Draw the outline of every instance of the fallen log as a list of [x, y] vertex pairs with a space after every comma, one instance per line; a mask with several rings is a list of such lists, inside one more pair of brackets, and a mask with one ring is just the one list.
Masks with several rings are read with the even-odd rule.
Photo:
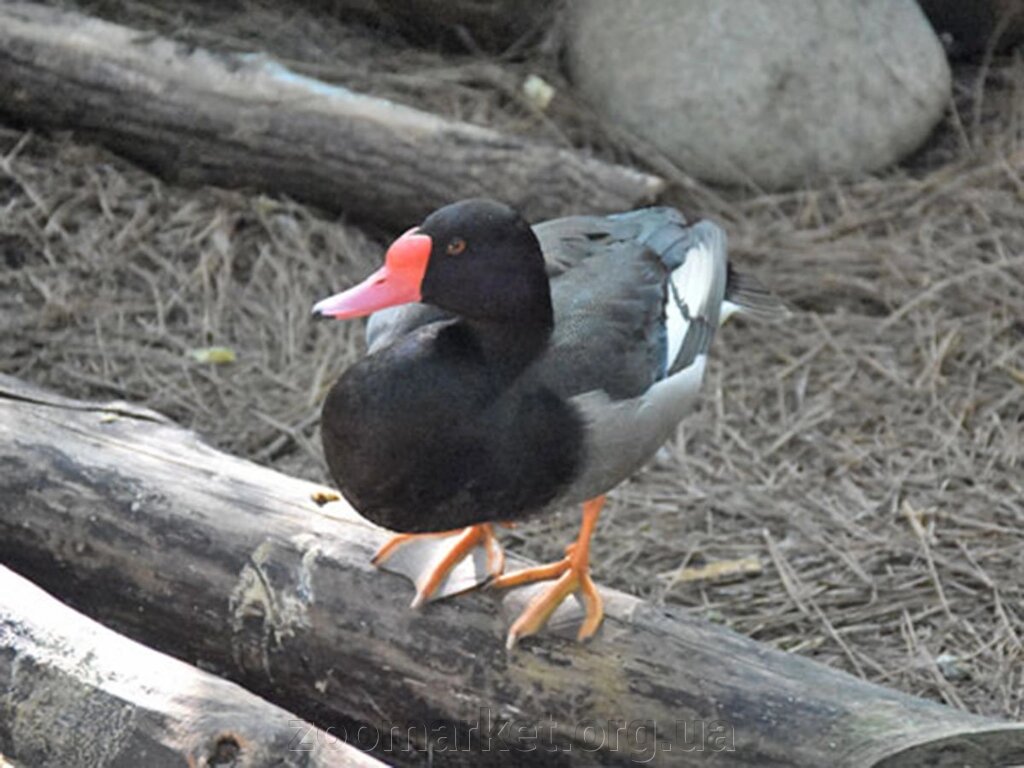
[[940, 765], [952, 754], [975, 766], [1024, 763], [1024, 726], [976, 716], [865, 682], [803, 658], [775, 651], [724, 628], [605, 589], [607, 616], [600, 634], [586, 646], [551, 634], [525, 641], [511, 654], [504, 649], [504, 629], [524, 597], [483, 592], [429, 605], [418, 613], [407, 608], [412, 587], [399, 577], [375, 571], [367, 561], [386, 536], [340, 502], [319, 509], [310, 498], [323, 488], [218, 452], [157, 414], [126, 404], [90, 404], [54, 396], [8, 377], [0, 377], [0, 560], [92, 616], [142, 642], [220, 673], [313, 722], [393, 761], [431, 750], [437, 764], [516, 765], [526, 758], [555, 765], [625, 764], [641, 760], [656, 765], [695, 765], [713, 756], [721, 765], [853, 768]]
[[351, 746], [339, 743], [303, 744], [301, 737], [312, 728], [294, 715], [259, 698], [236, 685], [129, 640], [70, 609], [22, 577], [0, 565], [0, 766], [6, 765], [3, 755], [29, 766], [92, 766], [137, 765], [149, 768], [181, 768], [232, 764], [238, 768], [368, 768], [383, 764]]
[[298, 75], [264, 57], [217, 54], [79, 14], [33, 4], [0, 2], [0, 114], [28, 125], [72, 129], [179, 183], [259, 188], [386, 225], [408, 227], [436, 208], [463, 197], [486, 196], [502, 199], [535, 220], [572, 212], [622, 210], [650, 200], [665, 186], [659, 178], [591, 158], [574, 151], [536, 144], [496, 131], [448, 119]]

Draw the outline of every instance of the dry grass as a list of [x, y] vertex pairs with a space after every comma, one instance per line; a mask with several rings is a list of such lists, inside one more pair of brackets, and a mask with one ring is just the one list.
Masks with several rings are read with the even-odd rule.
[[[1024, 718], [1024, 62], [1002, 61], [989, 72], [960, 71], [956, 108], [924, 153], [886, 175], [783, 194], [710, 190], [694, 183], [647, 149], [599, 124], [569, 99], [542, 117], [515, 99], [515, 83], [534, 68], [559, 83], [556, 64], [544, 38], [505, 60], [452, 59], [339, 27], [313, 28], [299, 11], [286, 23], [197, 17], [149, 3], [87, 3], [88, 7], [209, 45], [270, 48], [319, 74], [451, 114], [560, 142], [589, 144], [606, 157], [648, 162], [677, 181], [670, 200], [726, 223], [737, 260], [775, 287], [797, 310], [788, 322], [767, 328], [737, 322], [720, 333], [702, 410], [684, 422], [677, 439], [642, 476], [615, 491], [596, 540], [595, 568], [602, 581], [656, 600], [677, 602], [766, 642], [896, 687], [978, 712]], [[310, 478], [325, 477], [316, 434], [317, 403], [333, 378], [362, 351], [355, 324], [310, 324], [307, 311], [315, 298], [368, 272], [382, 245], [354, 228], [287, 201], [220, 191], [173, 189], [99, 149], [4, 128], [0, 138], [0, 370], [82, 397], [125, 397], [162, 410], [226, 449]], [[539, 559], [555, 557], [577, 523], [573, 512], [503, 533], [512, 548]], [[753, 556], [762, 572], [722, 583], [680, 580], [682, 568]], [[188, 351], [211, 345], [230, 346], [238, 361], [222, 366], [196, 363]]]

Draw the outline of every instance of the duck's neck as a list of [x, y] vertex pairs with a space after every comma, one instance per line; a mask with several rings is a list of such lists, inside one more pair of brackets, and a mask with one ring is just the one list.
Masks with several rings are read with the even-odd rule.
[[553, 324], [550, 320], [543, 322], [520, 321], [513, 323], [498, 321], [463, 318], [462, 321], [472, 334], [489, 367], [508, 376], [516, 376], [540, 355], [546, 347], [553, 329]]

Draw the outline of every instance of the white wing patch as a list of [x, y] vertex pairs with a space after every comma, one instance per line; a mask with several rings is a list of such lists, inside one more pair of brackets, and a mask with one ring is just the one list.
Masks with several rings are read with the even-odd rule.
[[690, 323], [684, 316], [673, 294], [673, 288], [670, 283], [665, 309], [667, 338], [667, 368], [671, 368], [672, 362], [677, 358]]
[[665, 310], [668, 352], [667, 358], [669, 369], [678, 356], [691, 324], [691, 318], [706, 314], [716, 270], [716, 255], [707, 242], [701, 241], [689, 249], [681, 265], [670, 274]]

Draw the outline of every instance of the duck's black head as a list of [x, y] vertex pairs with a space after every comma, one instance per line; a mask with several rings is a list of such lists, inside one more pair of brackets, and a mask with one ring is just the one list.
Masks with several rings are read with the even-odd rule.
[[535, 324], [550, 328], [552, 321], [550, 289], [539, 244], [530, 226], [516, 211], [506, 205], [486, 199], [470, 199], [446, 206], [430, 214], [420, 226], [410, 230], [392, 244], [386, 253], [384, 266], [358, 286], [319, 302], [313, 309], [316, 315], [343, 318], [363, 316], [389, 306], [422, 301], [473, 320]]

